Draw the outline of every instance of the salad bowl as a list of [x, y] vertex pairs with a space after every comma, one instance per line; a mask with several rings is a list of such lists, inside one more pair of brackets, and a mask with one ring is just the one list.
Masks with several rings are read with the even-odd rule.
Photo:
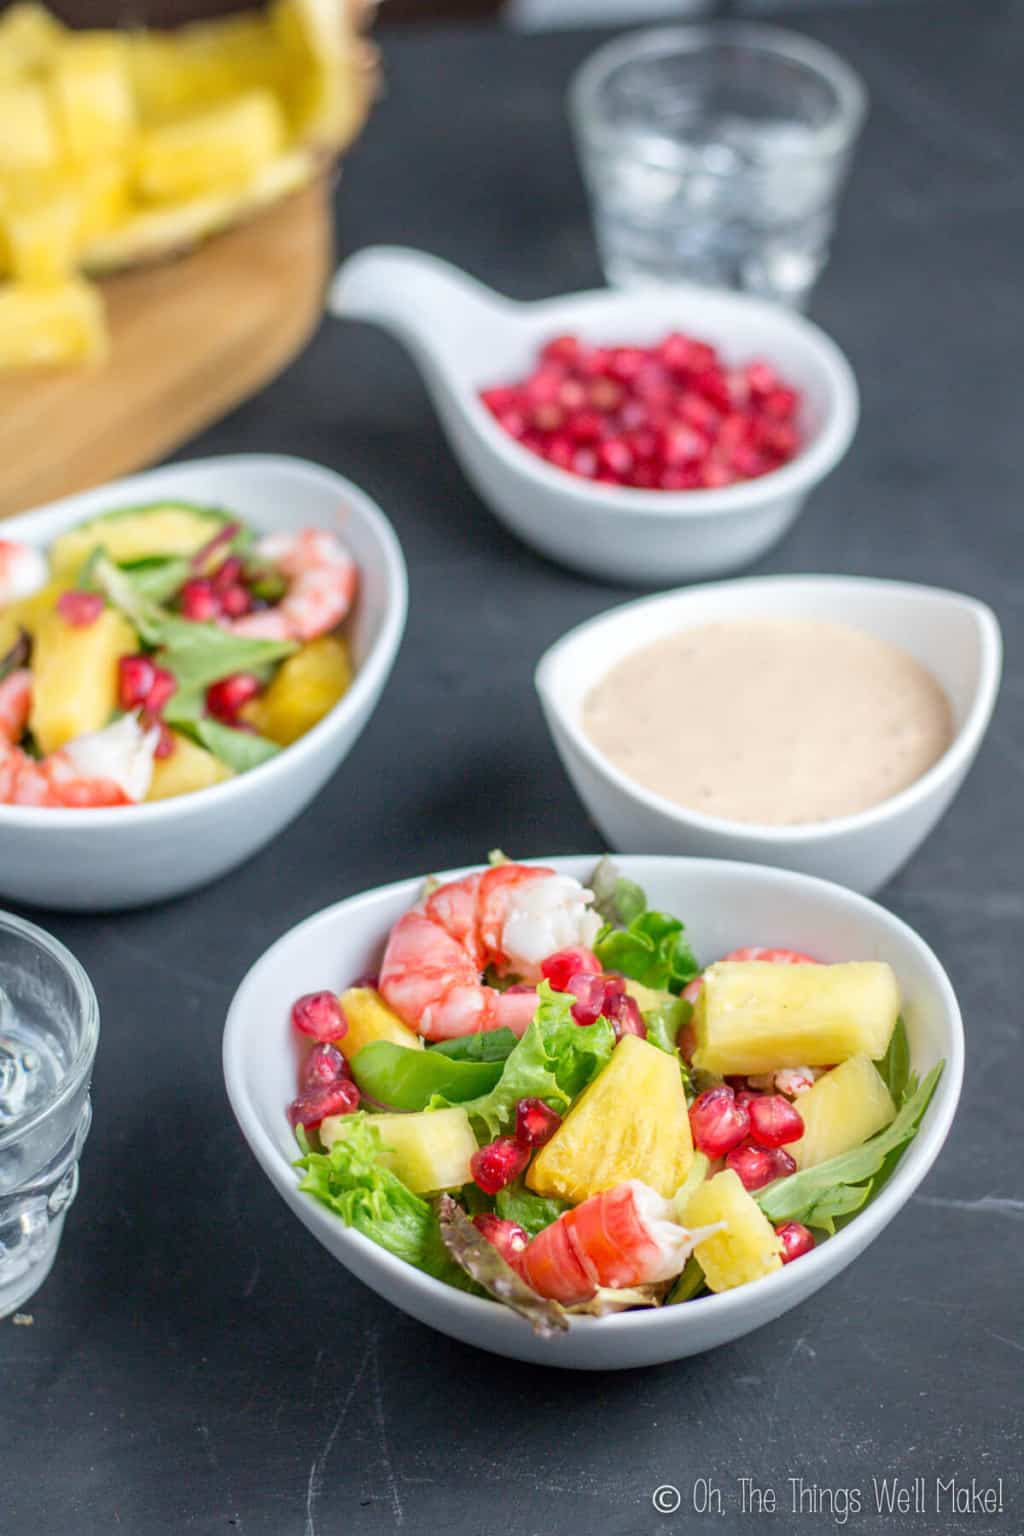
[[[966, 595], [908, 583], [852, 577], [802, 575], [748, 579], [668, 593], [622, 605], [580, 625], [557, 641], [540, 660], [534, 681], [557, 751], [578, 794], [611, 846], [755, 861], [832, 879], [868, 895], [878, 890], [913, 854], [944, 813], [963, 782], [985, 735], [999, 688], [1002, 648], [999, 621], [986, 605]], [[735, 822], [686, 808], [626, 777], [590, 740], [582, 728], [583, 703], [590, 689], [622, 658], [688, 626], [754, 616], [829, 620], [864, 630], [909, 652], [933, 674], [948, 696], [953, 712], [954, 738], [943, 756], [921, 777], [896, 795], [856, 814], [788, 827]]]
[[[821, 330], [799, 315], [748, 296], [685, 284], [667, 288], [577, 293], [529, 304], [511, 302], [449, 264], [423, 253], [396, 247], [373, 247], [358, 253], [340, 267], [330, 291], [329, 308], [340, 317], [374, 321], [391, 330], [409, 347], [425, 378], [456, 456], [477, 492], [507, 527], [539, 552], [588, 575], [620, 583], [658, 585], [720, 574], [752, 562], [781, 537], [800, 512], [808, 493], [837, 465], [853, 438], [859, 411], [856, 381], [842, 352]], [[764, 356], [802, 392], [804, 446], [793, 460], [770, 474], [714, 490], [646, 491], [599, 484], [553, 467], [523, 448], [500, 427], [478, 397], [480, 389], [524, 373], [545, 341], [573, 332], [587, 342], [649, 343], [675, 327], [713, 343], [730, 362]]]
[[211, 787], [151, 803], [86, 809], [0, 804], [0, 896], [55, 909], [92, 911], [126, 908], [178, 895], [220, 876], [263, 847], [304, 808], [346, 757], [371, 715], [389, 676], [403, 633], [407, 606], [407, 580], [402, 552], [390, 524], [375, 503], [348, 480], [327, 469], [288, 456], [252, 454], [209, 459], [168, 466], [73, 496], [2, 523], [3, 537], [45, 548], [55, 537], [92, 516], [163, 499], [230, 508], [260, 532], [297, 530], [313, 524], [338, 531], [360, 571], [359, 593], [348, 628], [355, 670], [352, 686], [322, 720], [297, 741], [257, 767]]
[[[603, 1317], [572, 1317], [567, 1332], [538, 1338], [525, 1320], [501, 1305], [454, 1289], [412, 1267], [345, 1225], [336, 1214], [300, 1191], [296, 1143], [285, 1114], [294, 1089], [299, 1050], [288, 1020], [296, 994], [311, 987], [337, 991], [378, 965], [387, 931], [420, 895], [421, 879], [406, 880], [349, 898], [313, 916], [284, 935], [252, 966], [231, 1003], [224, 1034], [223, 1061], [228, 1096], [243, 1133], [263, 1170], [294, 1213], [332, 1257], [386, 1300], [440, 1332], [494, 1353], [525, 1361], [575, 1369], [600, 1370], [659, 1364], [710, 1349], [770, 1322], [810, 1296], [855, 1259], [900, 1212], [941, 1150], [956, 1109], [963, 1068], [962, 1025], [952, 987], [934, 954], [906, 924], [861, 896], [807, 876], [750, 865], [669, 857], [626, 856], [616, 860], [621, 873], [642, 885], [652, 903], [682, 917], [697, 953], [708, 958], [749, 942], [806, 949], [826, 960], [865, 958], [891, 963], [902, 991], [912, 1069], [922, 1075], [944, 1058], [946, 1065], [917, 1134], [881, 1191], [843, 1229], [798, 1261], [749, 1284], [680, 1305]], [[585, 882], [594, 867], [594, 855], [545, 859], [542, 863]]]

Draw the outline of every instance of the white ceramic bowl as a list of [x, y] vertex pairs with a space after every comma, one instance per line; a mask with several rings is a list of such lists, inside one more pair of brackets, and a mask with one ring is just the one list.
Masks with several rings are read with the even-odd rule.
[[[532, 547], [575, 570], [616, 582], [659, 585], [728, 572], [751, 562], [779, 539], [799, 513], [809, 492], [841, 459], [853, 436], [859, 411], [856, 381], [842, 352], [821, 330], [796, 313], [744, 295], [687, 285], [571, 294], [532, 304], [510, 302], [448, 264], [418, 252], [380, 246], [357, 253], [340, 268], [332, 287], [329, 307], [339, 316], [376, 321], [395, 332], [409, 347], [421, 367], [454, 450], [469, 480], [502, 522]], [[765, 357], [802, 391], [805, 447], [791, 463], [764, 477], [717, 490], [651, 492], [598, 485], [555, 468], [515, 443], [477, 398], [480, 388], [524, 376], [535, 363], [538, 347], [555, 335], [574, 332], [590, 342], [652, 343], [675, 328], [713, 342], [731, 362]]]
[[[377, 965], [389, 927], [418, 897], [421, 879], [407, 880], [341, 901], [297, 926], [276, 942], [250, 970], [232, 1001], [224, 1034], [223, 1059], [228, 1096], [245, 1137], [272, 1184], [328, 1253], [389, 1302], [445, 1334], [498, 1354], [543, 1364], [581, 1369], [610, 1369], [666, 1362], [709, 1349], [769, 1322], [809, 1296], [862, 1252], [904, 1205], [932, 1165], [949, 1131], [959, 1095], [963, 1064], [962, 1025], [953, 989], [934, 954], [903, 922], [867, 900], [819, 880], [759, 867], [702, 860], [625, 856], [617, 861], [624, 872], [642, 884], [652, 904], [683, 917], [699, 957], [709, 960], [743, 944], [797, 947], [831, 961], [853, 958], [886, 960], [895, 968], [903, 994], [913, 1068], [922, 1075], [942, 1057], [947, 1065], [918, 1134], [880, 1194], [844, 1230], [795, 1263], [751, 1285], [681, 1306], [598, 1319], [574, 1318], [567, 1335], [535, 1339], [527, 1323], [496, 1303], [465, 1295], [419, 1272], [369, 1241], [298, 1189], [295, 1145], [285, 1111], [295, 1092], [299, 1052], [288, 1016], [295, 996], [312, 989], [338, 989]], [[543, 859], [543, 863], [585, 880], [596, 862], [593, 855]], [[890, 1249], [887, 1276], [897, 1260]]]
[[[808, 575], [749, 579], [674, 592], [625, 604], [575, 628], [544, 653], [535, 675], [536, 688], [559, 755], [580, 797], [611, 847], [710, 856], [776, 865], [835, 880], [868, 895], [881, 887], [911, 856], [950, 804], [976, 755], [991, 716], [999, 686], [1002, 647], [998, 622], [989, 607], [967, 596], [935, 588], [882, 580]], [[632, 652], [683, 628], [752, 614], [825, 619], [857, 627], [905, 649], [933, 673], [951, 699], [955, 738], [941, 759], [913, 785], [869, 810], [844, 817], [792, 827], [744, 824], [686, 809], [626, 777], [590, 742], [581, 725], [585, 696], [613, 665]]]
[[349, 626], [356, 676], [346, 696], [308, 734], [265, 764], [213, 788], [151, 804], [105, 809], [46, 809], [0, 805], [0, 896], [45, 907], [82, 910], [125, 908], [177, 895], [222, 875], [266, 844], [305, 807], [349, 752], [372, 713], [392, 667], [406, 622], [407, 584], [404, 561], [396, 536], [380, 509], [352, 483], [333, 472], [298, 459], [276, 455], [242, 455], [172, 465], [79, 494], [5, 522], [2, 536], [46, 547], [56, 535], [94, 515], [116, 508], [166, 498], [217, 505], [237, 513], [259, 530], [294, 529], [310, 524], [334, 528], [344, 538], [360, 568], [360, 592]]

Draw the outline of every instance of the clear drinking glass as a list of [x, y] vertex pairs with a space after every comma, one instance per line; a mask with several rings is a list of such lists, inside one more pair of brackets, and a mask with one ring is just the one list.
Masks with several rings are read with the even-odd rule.
[[800, 307], [826, 262], [838, 197], [866, 109], [866, 95], [858, 76], [833, 52], [797, 34], [769, 26], [718, 23], [636, 32], [602, 47], [581, 66], [570, 86], [570, 111], [583, 171], [591, 196], [601, 258], [608, 281], [619, 286], [686, 280], [747, 290]]
[[56, 1255], [67, 1210], [78, 1189], [78, 1159], [90, 1125], [89, 1083], [99, 1032], [99, 1015], [95, 994], [85, 971], [66, 948], [42, 930], [8, 914], [0, 913], [0, 1318], [20, 1307], [44, 1282]]

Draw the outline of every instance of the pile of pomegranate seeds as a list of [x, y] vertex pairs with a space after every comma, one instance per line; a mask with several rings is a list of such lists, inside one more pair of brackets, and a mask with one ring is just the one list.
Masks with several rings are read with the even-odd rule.
[[638, 1004], [627, 992], [624, 977], [614, 974], [603, 974], [597, 957], [586, 947], [574, 946], [554, 953], [541, 963], [541, 971], [554, 991], [573, 994], [572, 1017], [580, 1026], [590, 1026], [602, 1015], [610, 1021], [617, 1040], [630, 1033], [646, 1039], [646, 1029]]
[[804, 1132], [803, 1120], [793, 1105], [779, 1095], [753, 1092], [745, 1088], [738, 1090], [728, 1082], [706, 1089], [694, 1100], [689, 1111], [692, 1137], [696, 1148], [712, 1159], [724, 1157], [727, 1166], [735, 1171], [748, 1190], [754, 1190], [795, 1171], [796, 1163], [782, 1147], [800, 1139]]
[[209, 575], [192, 576], [182, 586], [179, 599], [183, 616], [193, 621], [214, 622], [223, 618], [237, 618], [249, 612], [253, 606], [253, 600], [246, 584], [243, 563], [237, 556], [229, 556]]
[[763, 360], [730, 368], [711, 344], [675, 332], [653, 346], [589, 346], [573, 336], [556, 337], [542, 349], [537, 367], [522, 382], [481, 390], [480, 399], [501, 426], [525, 448], [556, 467], [598, 483], [647, 490], [715, 489], [770, 473], [794, 458], [802, 443], [796, 420], [801, 395]]
[[155, 753], [156, 758], [167, 758], [176, 749], [174, 736], [162, 718], [163, 710], [176, 690], [177, 682], [173, 673], [157, 664], [143, 653], [121, 656], [118, 665], [118, 700], [122, 711], [141, 710], [141, 723], [146, 728], [156, 725], [160, 731]]
[[318, 1126], [325, 1117], [356, 1112], [360, 1103], [359, 1090], [352, 1078], [349, 1064], [333, 1042], [343, 1037], [349, 1028], [337, 997], [330, 991], [302, 995], [293, 1005], [291, 1016], [295, 1028], [316, 1041], [304, 1064], [300, 1081], [300, 1093], [288, 1108], [288, 1119], [293, 1128], [300, 1124], [309, 1129]]

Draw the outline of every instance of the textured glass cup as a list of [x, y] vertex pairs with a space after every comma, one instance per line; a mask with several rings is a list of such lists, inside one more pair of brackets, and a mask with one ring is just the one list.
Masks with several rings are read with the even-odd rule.
[[98, 1002], [85, 971], [66, 948], [42, 930], [11, 915], [0, 913], [0, 1318], [20, 1307], [43, 1283], [56, 1256], [66, 1212], [78, 1189], [78, 1159], [90, 1125], [89, 1083], [99, 1032]]
[[866, 109], [866, 95], [857, 75], [833, 52], [795, 33], [773, 27], [726, 23], [659, 29], [630, 34], [599, 49], [578, 69], [570, 88], [570, 112], [583, 172], [591, 197], [600, 254], [609, 283], [620, 286], [685, 280], [745, 290], [800, 307], [825, 264], [839, 195]]

